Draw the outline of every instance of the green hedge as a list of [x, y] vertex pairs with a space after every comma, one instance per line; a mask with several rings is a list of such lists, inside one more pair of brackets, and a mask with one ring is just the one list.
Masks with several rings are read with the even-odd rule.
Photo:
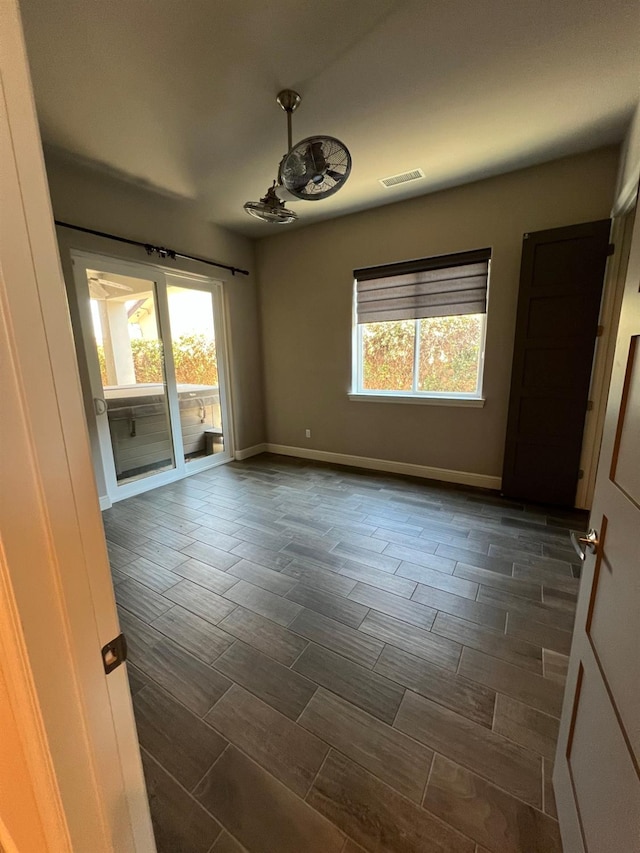
[[[218, 385], [218, 375], [215, 342], [204, 335], [184, 335], [172, 344], [177, 383], [182, 384]], [[162, 347], [160, 341], [135, 339], [130, 342], [136, 380], [137, 383], [157, 383], [163, 381], [162, 358]], [[103, 346], [97, 346], [102, 383], [107, 386], [106, 364]]]

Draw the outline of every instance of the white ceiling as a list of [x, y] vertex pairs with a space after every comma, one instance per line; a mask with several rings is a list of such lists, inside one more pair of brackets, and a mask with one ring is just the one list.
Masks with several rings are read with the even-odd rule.
[[[45, 143], [77, 159], [128, 180], [198, 201], [208, 219], [251, 236], [263, 236], [291, 226], [272, 226], [253, 220], [242, 209], [243, 202], [260, 198], [271, 183], [286, 147], [286, 118], [274, 101], [278, 90], [289, 86], [302, 93], [303, 103], [293, 117], [293, 142], [314, 133], [337, 136], [349, 146], [354, 161], [350, 179], [338, 194], [322, 202], [291, 202], [302, 224], [393, 201], [621, 140], [637, 100], [640, 77], [640, 4], [633, 0], [299, 0], [20, 0], [40, 122]], [[426, 173], [426, 180], [386, 190], [377, 179], [419, 167]]]

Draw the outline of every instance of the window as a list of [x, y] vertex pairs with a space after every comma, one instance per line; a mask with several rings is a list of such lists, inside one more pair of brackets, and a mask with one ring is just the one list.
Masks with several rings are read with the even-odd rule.
[[483, 250], [355, 270], [355, 306], [353, 398], [374, 396], [379, 397], [408, 398], [412, 401], [445, 399], [460, 400], [481, 400], [490, 249]]

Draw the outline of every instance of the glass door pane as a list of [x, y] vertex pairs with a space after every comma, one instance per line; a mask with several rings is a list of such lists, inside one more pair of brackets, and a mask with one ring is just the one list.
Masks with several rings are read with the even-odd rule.
[[186, 464], [196, 459], [223, 453], [225, 448], [223, 416], [215, 329], [213, 297], [211, 291], [169, 284], [167, 288], [168, 308], [171, 332], [172, 352], [174, 364], [180, 415], [180, 424]]
[[157, 311], [156, 284], [151, 280], [96, 270], [86, 269], [94, 337], [106, 410], [97, 414], [106, 414], [117, 486], [176, 468], [169, 411], [163, 347]]

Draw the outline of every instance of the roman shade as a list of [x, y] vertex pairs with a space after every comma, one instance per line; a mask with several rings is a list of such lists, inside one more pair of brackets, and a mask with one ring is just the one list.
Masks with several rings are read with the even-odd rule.
[[491, 249], [481, 249], [474, 251], [354, 270], [357, 287], [357, 320], [358, 324], [457, 315], [486, 313], [488, 273]]

